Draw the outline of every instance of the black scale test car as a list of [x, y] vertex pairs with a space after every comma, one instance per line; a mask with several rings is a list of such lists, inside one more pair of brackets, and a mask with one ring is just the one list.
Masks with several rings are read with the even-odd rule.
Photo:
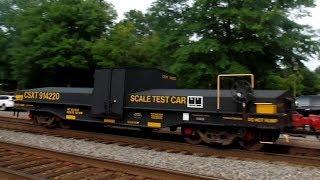
[[58, 124], [66, 129], [73, 121], [79, 121], [119, 126], [127, 126], [145, 129], [152, 129], [169, 128], [173, 131], [180, 129], [186, 141], [193, 144], [206, 143], [217, 143], [223, 145], [228, 145], [234, 142], [238, 142], [246, 148], [254, 147], [262, 141], [273, 142], [277, 140], [281, 131], [290, 126], [291, 109], [292, 101], [286, 91], [264, 90], [252, 90], [250, 83], [245, 83], [231, 90], [220, 90], [220, 85], [218, 90], [196, 89], [176, 89], [177, 78], [169, 73], [156, 69], [133, 68], [97, 69], [94, 76], [94, 88], [81, 88], [51, 87], [23, 90], [16, 92], [16, 110], [30, 110], [30, 116], [35, 124], [51, 127]]

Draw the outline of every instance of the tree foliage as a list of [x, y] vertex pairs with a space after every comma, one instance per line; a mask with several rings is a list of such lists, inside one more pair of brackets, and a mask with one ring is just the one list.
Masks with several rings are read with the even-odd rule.
[[14, 21], [8, 24], [9, 31], [13, 36], [13, 42], [9, 52], [11, 59], [10, 63], [12, 64], [14, 77], [20, 81], [23, 85], [44, 84], [49, 83], [38, 78], [45, 75], [52, 77], [55, 76], [56, 72], [64, 69], [69, 71], [73, 69], [80, 69], [91, 72], [96, 68], [96, 62], [93, 61], [93, 56], [91, 53], [91, 49], [96, 40], [106, 33], [111, 29], [115, 15], [113, 8], [108, 4], [102, 1], [88, 0], [67, 0], [61, 1], [57, 0], [53, 1], [42, 0], [40, 1], [35, 1], [32, 6], [27, 2], [28, 5], [24, 4], [11, 4], [10, 7], [15, 6], [15, 14]]
[[126, 14], [126, 19], [122, 21], [115, 25], [111, 31], [109, 36], [103, 37], [97, 42], [93, 48], [93, 54], [95, 54], [95, 58], [99, 66], [106, 67], [126, 67], [135, 66], [144, 67], [148, 67], [152, 66], [151, 58], [151, 50], [150, 52], [146, 50], [147, 46], [152, 42], [148, 35], [148, 27], [145, 26], [144, 22], [144, 16], [141, 12], [137, 11], [131, 11]]
[[[301, 25], [288, 18], [291, 11], [305, 7], [314, 7], [313, 1], [273, 1], [267, 0], [259, 1], [243, 0], [239, 1], [211, 0], [199, 0], [195, 1], [191, 4], [184, 5], [181, 1], [170, 1], [171, 3], [162, 0], [158, 0], [155, 5], [151, 10], [155, 10], [150, 14], [156, 19], [168, 19], [169, 23], [168, 29], [160, 26], [159, 32], [162, 28], [167, 35], [175, 40], [168, 42], [169, 51], [174, 51], [171, 55], [175, 60], [171, 67], [171, 71], [183, 77], [186, 86], [206, 87], [206, 85], [211, 84], [215, 76], [219, 73], [229, 73], [250, 72], [255, 74], [260, 81], [260, 87], [265, 86], [265, 81], [266, 73], [277, 73], [277, 71], [281, 71], [280, 67], [292, 68], [292, 57], [300, 61], [307, 60], [311, 55], [318, 54], [319, 50], [319, 42], [312, 40], [314, 34], [308, 26]], [[306, 15], [302, 11], [299, 15]], [[184, 75], [188, 72], [188, 77]], [[191, 1], [183, 1], [187, 3]]]
[[316, 91], [319, 95], [320, 93], [320, 65], [315, 71], [315, 77], [316, 75], [315, 82], [315, 87], [314, 88], [316, 89], [315, 93]]
[[[296, 18], [309, 15], [305, 8], [315, 7], [315, 0], [301, 0], [297, 1], [287, 0], [278, 1], [270, 0], [262, 0], [258, 1], [246, 0], [156, 0], [145, 14], [136, 10], [127, 12], [124, 19], [119, 22], [115, 22], [116, 14], [112, 6], [104, 1], [93, 0], [4, 0], [0, 2], [0, 63], [0, 69], [6, 69], [20, 84], [27, 87], [32, 87], [42, 85], [88, 85], [94, 69], [98, 67], [121, 67], [125, 66], [154, 67], [169, 71], [179, 77], [180, 87], [197, 88], [214, 88], [216, 75], [224, 73], [252, 73], [256, 76], [259, 88], [293, 90], [293, 80], [297, 82], [296, 89], [298, 93], [315, 93], [320, 91], [320, 72], [319, 68], [313, 73], [301, 63], [319, 55], [319, 43], [316, 39], [317, 34], [308, 26], [297, 23]], [[297, 61], [300, 67], [298, 72], [293, 71], [293, 58]]]

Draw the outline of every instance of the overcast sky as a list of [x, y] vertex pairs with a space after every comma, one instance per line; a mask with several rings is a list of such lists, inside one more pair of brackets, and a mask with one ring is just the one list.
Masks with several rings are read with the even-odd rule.
[[[154, 0], [106, 0], [111, 3], [115, 6], [115, 7], [118, 13], [119, 19], [123, 19], [123, 14], [128, 11], [132, 9], [135, 9], [140, 10], [144, 12], [149, 8]], [[317, 7], [310, 9], [310, 11], [312, 15], [312, 17], [307, 17], [299, 20], [301, 23], [310, 25], [316, 29], [320, 30], [320, 0], [317, 0]], [[310, 62], [304, 63], [312, 70], [313, 70], [320, 66], [320, 60], [315, 59], [313, 60], [308, 61]]]

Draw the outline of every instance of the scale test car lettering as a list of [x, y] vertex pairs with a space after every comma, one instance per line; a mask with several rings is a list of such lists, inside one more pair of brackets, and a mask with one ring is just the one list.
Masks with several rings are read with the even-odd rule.
[[130, 101], [134, 103], [151, 103], [168, 104], [187, 104], [187, 97], [171, 96], [147, 96], [135, 95], [131, 95], [130, 97]]

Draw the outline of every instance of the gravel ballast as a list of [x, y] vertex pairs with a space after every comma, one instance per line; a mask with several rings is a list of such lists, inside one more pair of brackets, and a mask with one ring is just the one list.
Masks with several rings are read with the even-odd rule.
[[172, 154], [164, 152], [159, 152], [152, 150], [147, 150], [120, 146], [112, 144], [105, 144], [73, 139], [69, 139], [57, 137], [10, 131], [0, 129], [0, 141], [4, 142], [24, 144], [41, 148], [56, 150], [63, 152], [80, 154], [88, 156], [92, 156], [98, 158], [103, 158], [132, 163], [162, 168], [209, 176], [220, 177], [228, 179], [302, 179], [320, 179], [320, 168], [296, 166], [277, 162], [271, 163], [260, 161], [255, 162], [230, 159], [225, 159], [210, 157], [201, 157], [178, 154]]

